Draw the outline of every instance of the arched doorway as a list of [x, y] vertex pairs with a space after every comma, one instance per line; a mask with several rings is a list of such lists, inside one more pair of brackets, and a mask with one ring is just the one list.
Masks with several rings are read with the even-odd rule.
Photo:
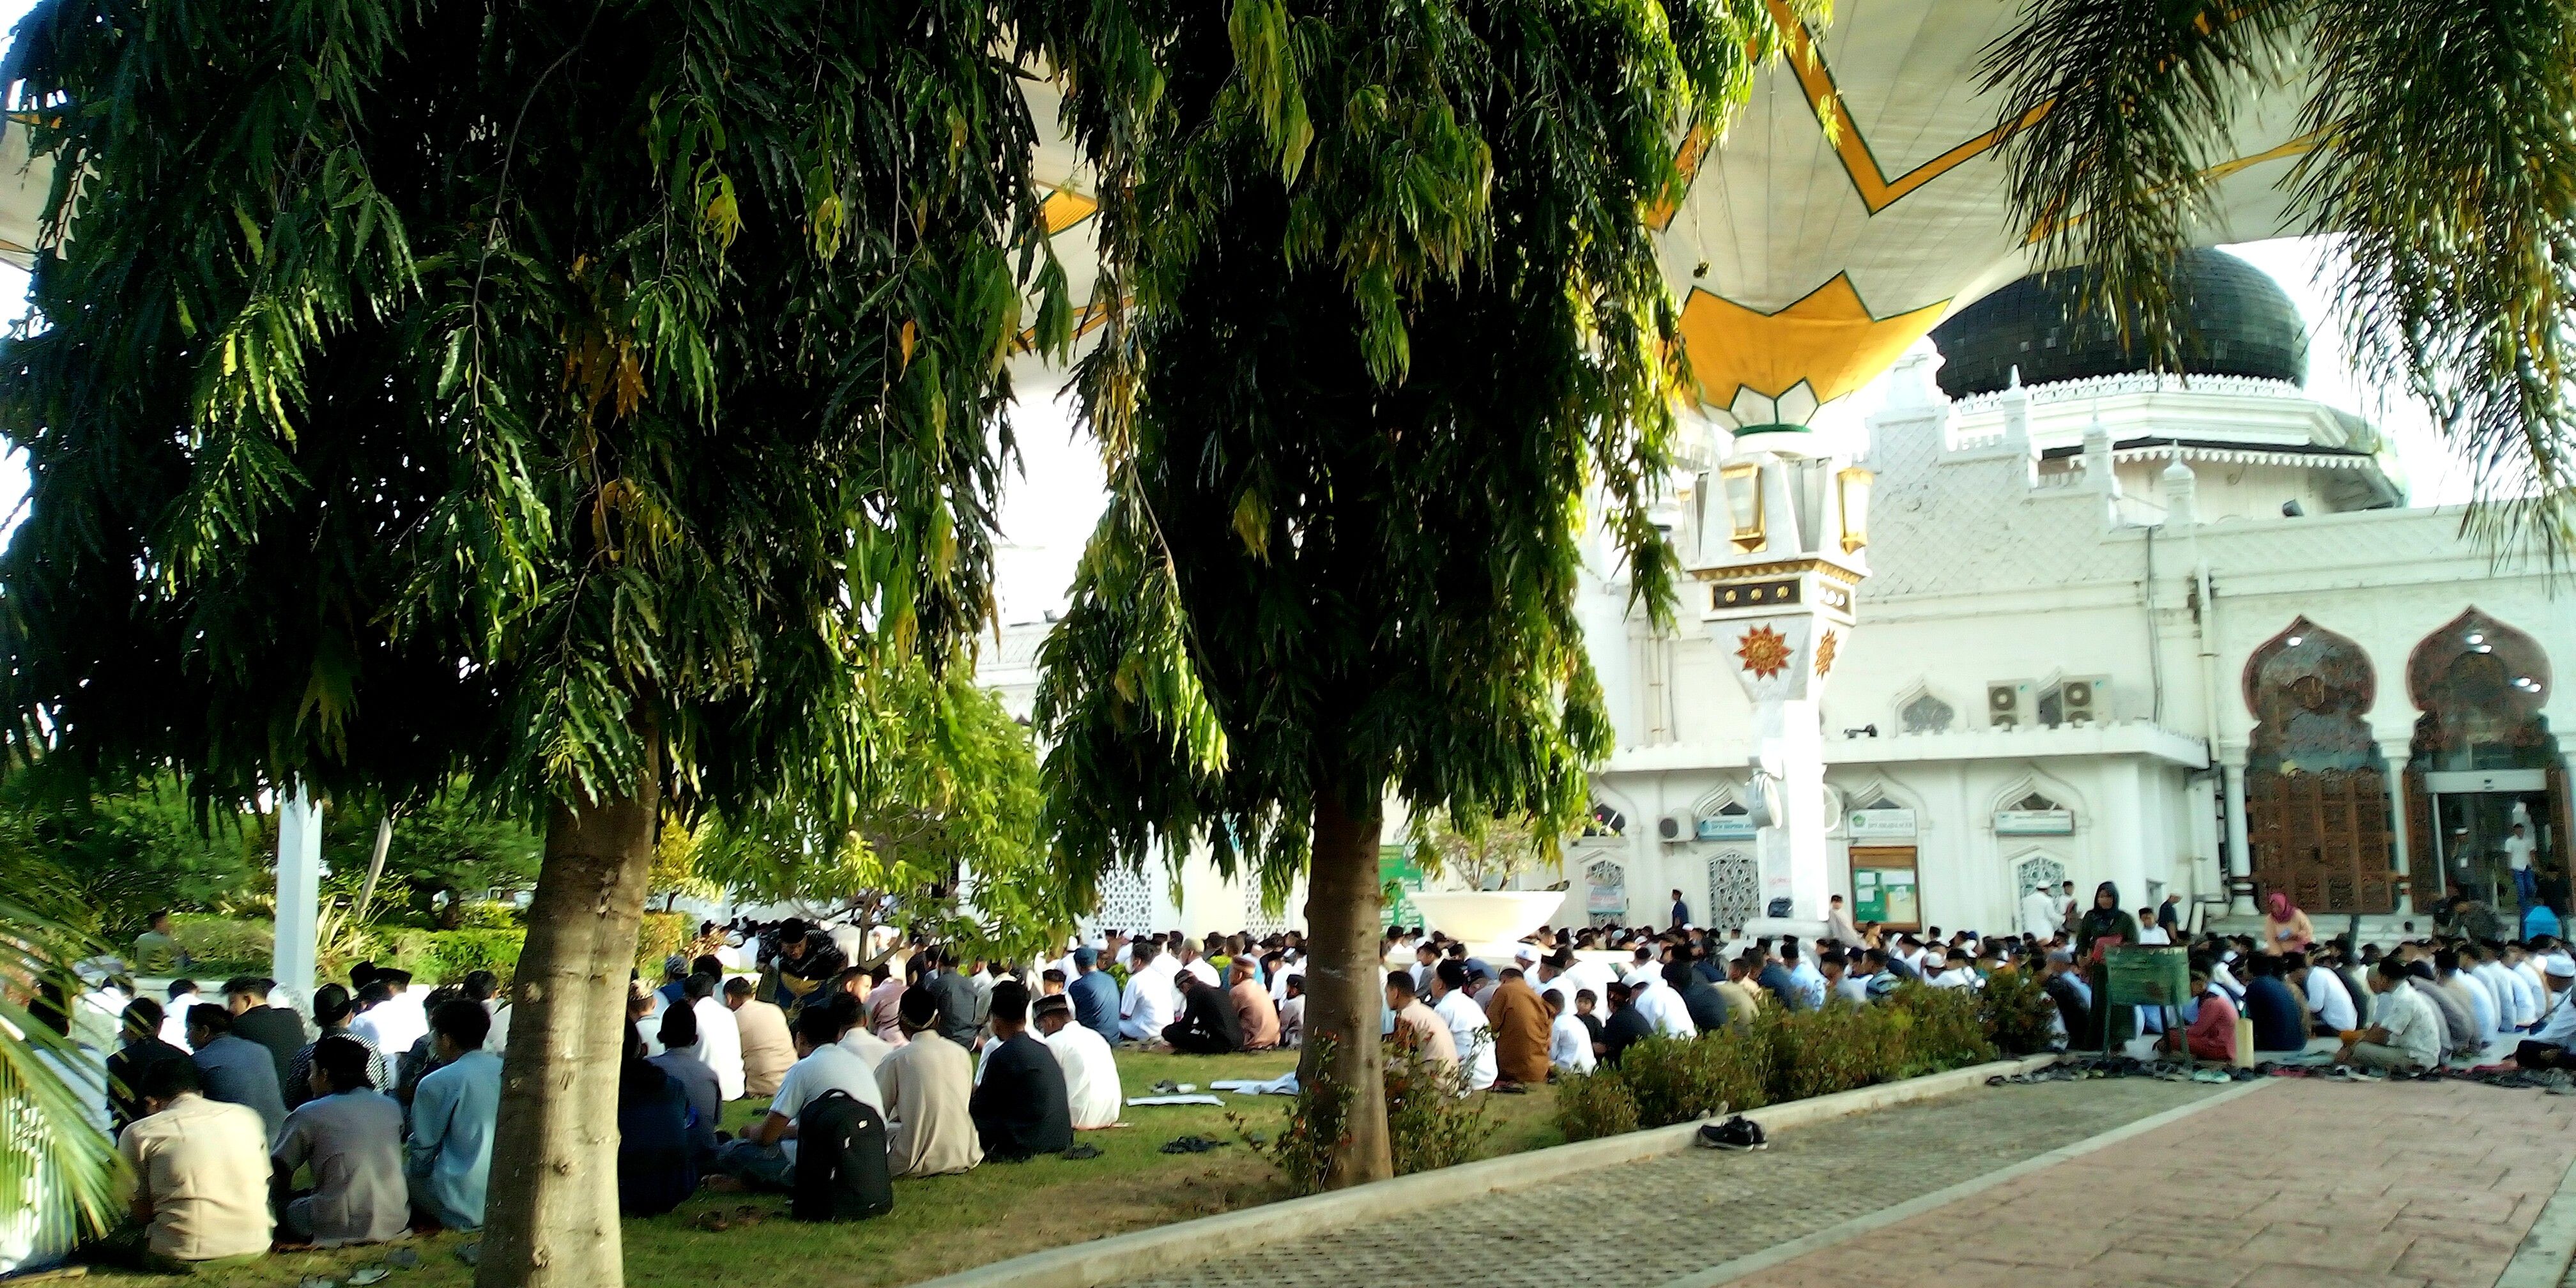
[[2244, 699], [2257, 721], [2250, 734], [2246, 779], [2246, 813], [2252, 872], [2261, 895], [2284, 891], [2298, 906], [2315, 912], [2380, 914], [2394, 911], [2396, 889], [2386, 764], [2365, 718], [2375, 699], [2375, 669], [2358, 643], [2301, 617], [2250, 656], [2241, 679]]
[[2516, 824], [2523, 828], [2540, 896], [2564, 911], [2568, 796], [2565, 768], [2541, 710], [2552, 682], [2547, 654], [2532, 637], [2473, 608], [2421, 640], [2408, 658], [2409, 695], [2418, 711], [2407, 774], [2411, 866], [2419, 907], [2430, 908], [2451, 885], [2511, 916], [2520, 904], [2509, 854]]

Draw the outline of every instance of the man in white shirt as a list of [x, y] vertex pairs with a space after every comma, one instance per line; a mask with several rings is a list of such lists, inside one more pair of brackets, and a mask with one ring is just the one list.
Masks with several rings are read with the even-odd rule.
[[2500, 846], [2515, 885], [2518, 907], [2526, 911], [2537, 901], [2536, 874], [2532, 866], [2533, 842], [2524, 824], [2515, 823]]
[[1552, 990], [1541, 995], [1550, 1017], [1549, 1061], [1552, 1069], [1571, 1074], [1588, 1074], [1594, 1071], [1597, 1058], [1593, 1049], [1590, 1031], [1566, 1005], [1567, 993]]
[[1801, 994], [1807, 1009], [1821, 1008], [1829, 992], [1827, 982], [1794, 937], [1783, 937], [1782, 946], [1784, 964], [1789, 968], [1790, 978]]
[[160, 1040], [186, 1053], [194, 1053], [188, 1042], [186, 1017], [188, 1010], [202, 1001], [200, 991], [193, 979], [175, 979], [168, 987], [164, 1018], [158, 1034]]
[[740, 1099], [744, 1093], [744, 1075], [739, 1024], [734, 1014], [716, 995], [718, 977], [700, 972], [687, 978], [684, 994], [698, 1023], [699, 1039], [693, 1054], [715, 1074], [724, 1100]]
[[[873, 1074], [895, 1047], [877, 1035], [868, 1023], [868, 1010], [863, 996], [843, 989], [831, 999], [834, 1006], [839, 1009], [841, 1022], [848, 1026], [836, 1043], [857, 1057]], [[863, 987], [870, 981], [862, 974], [858, 981]]]
[[883, 1100], [876, 1078], [859, 1057], [837, 1044], [842, 1032], [841, 1015], [829, 1004], [807, 1007], [797, 1015], [794, 1038], [800, 1059], [785, 1074], [766, 1114], [739, 1137], [720, 1146], [714, 1166], [756, 1188], [786, 1191], [793, 1180], [796, 1157], [796, 1117], [807, 1105], [833, 1090], [841, 1091], [884, 1114]]
[[1225, 986], [1214, 967], [1201, 956], [1196, 945], [1184, 938], [1175, 953], [1178, 970], [1185, 970], [1207, 984], [1222, 990]]
[[2553, 952], [2543, 960], [2543, 968], [2550, 994], [2538, 1032], [2518, 1045], [2513, 1060], [2520, 1069], [2567, 1068], [2576, 1063], [2569, 1049], [2576, 1041], [2576, 992], [2576, 961], [2562, 952]]
[[2033, 937], [2043, 944], [2057, 934], [2062, 920], [2058, 901], [2045, 883], [2034, 886], [2020, 903], [2020, 929], [2025, 934]]
[[2377, 999], [2375, 1022], [2342, 1045], [2335, 1057], [2337, 1063], [2373, 1069], [2432, 1069], [2440, 1064], [2443, 1033], [2440, 1017], [2408, 980], [2406, 965], [2393, 953], [2376, 964], [2368, 982]]
[[2357, 1011], [2348, 990], [2332, 970], [2310, 965], [2303, 954], [2293, 954], [2288, 975], [2291, 983], [2303, 992], [2318, 1035], [2330, 1035], [2359, 1027]]
[[1172, 959], [1161, 954], [1154, 939], [1136, 940], [1131, 951], [1131, 973], [1120, 1003], [1120, 1034], [1124, 1039], [1141, 1043], [1160, 1041], [1163, 1029], [1173, 1021], [1178, 1000], [1173, 980], [1179, 968]]
[[2539, 1007], [2536, 999], [2527, 994], [2528, 983], [2507, 967], [2495, 951], [2478, 949], [2479, 961], [2472, 974], [2487, 984], [2497, 1003], [2499, 1029], [2520, 1029], [2537, 1020]]
[[423, 996], [409, 993], [410, 973], [399, 969], [378, 969], [368, 987], [383, 984], [389, 996], [364, 1010], [350, 1025], [352, 1032], [372, 1042], [391, 1059], [395, 1053], [408, 1052], [429, 1030]]
[[1493, 1038], [1483, 1011], [1466, 992], [1467, 971], [1463, 961], [1442, 961], [1433, 975], [1433, 1011], [1447, 1027], [1467, 1078], [1466, 1091], [1481, 1091], [1491, 1087], [1498, 1078], [1498, 1065]]
[[1056, 1057], [1064, 1076], [1071, 1122], [1076, 1131], [1116, 1127], [1123, 1104], [1123, 1090], [1111, 1046], [1097, 1033], [1073, 1021], [1071, 1002], [1060, 996], [1042, 997], [1035, 1004], [1036, 1026], [1042, 1041]]
[[1631, 974], [1626, 981], [1632, 989], [1631, 1007], [1661, 1035], [1689, 1038], [1698, 1036], [1698, 1029], [1689, 1014], [1684, 1001], [1651, 970], [1640, 970]]

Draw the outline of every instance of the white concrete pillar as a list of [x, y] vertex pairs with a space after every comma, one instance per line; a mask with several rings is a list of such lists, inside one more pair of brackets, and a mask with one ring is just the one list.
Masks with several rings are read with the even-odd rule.
[[278, 802], [279, 840], [277, 869], [273, 975], [285, 997], [280, 1003], [309, 1011], [316, 975], [316, 943], [321, 867], [322, 806], [312, 801], [299, 781], [293, 796]]
[[1817, 700], [1770, 696], [1756, 703], [1756, 753], [1762, 767], [1779, 778], [1781, 817], [1760, 831], [1758, 843], [1764, 916], [1768, 918], [1773, 901], [1785, 897], [1791, 900], [1790, 919], [1819, 922], [1824, 918], [1830, 883], [1824, 806], [1821, 715]]
[[[2233, 878], [2249, 877], [2251, 872], [2246, 813], [2246, 797], [2243, 765], [2226, 761], [2223, 766], [2227, 809], [2227, 874]], [[2250, 897], [2240, 894], [2232, 900], [2230, 910], [2233, 915], [2251, 915], [2256, 911]]]
[[[2394, 871], [2403, 876], [2411, 872], [2411, 830], [2406, 790], [2406, 771], [2411, 755], [2411, 738], [2381, 739], [2380, 744], [2386, 765], [2385, 783], [2388, 797]], [[2411, 910], [2420, 915], [2429, 915], [2442, 891], [2410, 891], [2410, 897], [2398, 910], [2401, 915]]]

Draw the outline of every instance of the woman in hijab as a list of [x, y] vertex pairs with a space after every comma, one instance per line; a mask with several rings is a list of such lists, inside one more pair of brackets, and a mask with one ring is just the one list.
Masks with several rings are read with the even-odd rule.
[[2140, 931], [2134, 917], [2122, 908], [2116, 884], [2105, 880], [2097, 888], [2093, 904], [2080, 921], [2074, 950], [2081, 955], [2092, 990], [2092, 1031], [2088, 1045], [2100, 1046], [2107, 1040], [2111, 1045], [2124, 1044], [2134, 1035], [2132, 1006], [2108, 1007], [2108, 977], [2106, 951], [2109, 947], [2138, 944]]
[[2276, 890], [2268, 895], [2262, 951], [2274, 955], [2304, 951], [2314, 940], [2313, 926], [2305, 913], [2294, 905], [2285, 892]]

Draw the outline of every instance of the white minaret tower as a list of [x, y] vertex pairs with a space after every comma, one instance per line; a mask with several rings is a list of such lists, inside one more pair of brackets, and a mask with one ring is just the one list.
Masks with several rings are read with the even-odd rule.
[[1821, 437], [1794, 426], [1739, 433], [1714, 470], [1700, 480], [1700, 542], [1693, 568], [1700, 618], [1755, 707], [1754, 742], [1749, 751], [1755, 783], [1764, 915], [1746, 926], [1746, 935], [1823, 932], [1829, 894], [1823, 775], [1821, 693], [1854, 626], [1855, 593], [1867, 570], [1863, 556], [1871, 470], [1838, 456]]

